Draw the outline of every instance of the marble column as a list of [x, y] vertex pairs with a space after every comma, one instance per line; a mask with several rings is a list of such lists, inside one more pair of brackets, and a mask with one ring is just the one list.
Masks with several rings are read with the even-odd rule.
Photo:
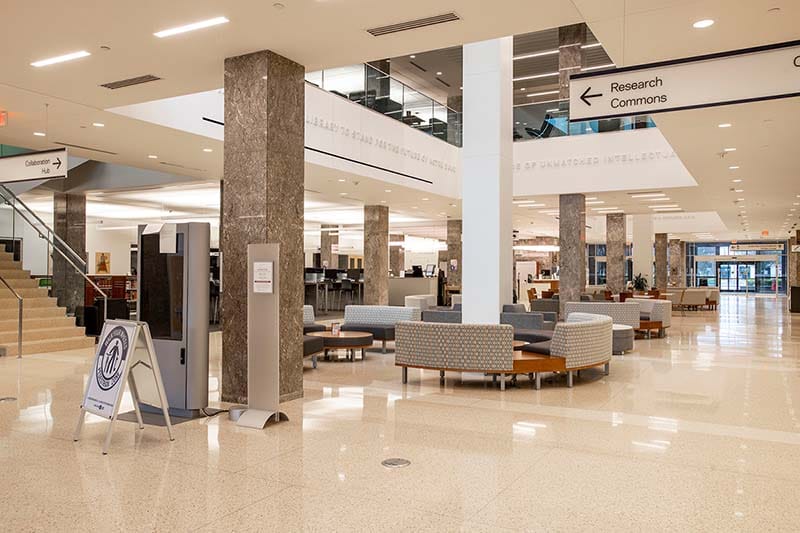
[[651, 215], [647, 214], [639, 214], [637, 215], [631, 215], [632, 219], [632, 240], [633, 248], [632, 252], [633, 260], [633, 278], [640, 274], [647, 280], [649, 286], [653, 286], [653, 223]]
[[559, 99], [569, 99], [569, 82], [570, 74], [575, 73], [579, 73], [584, 63], [584, 49], [580, 46], [586, 43], [587, 27], [584, 23], [558, 27], [559, 51]]
[[404, 246], [399, 244], [392, 245], [391, 243], [404, 243], [404, 234], [393, 234], [389, 236], [390, 245], [389, 250], [389, 264], [392, 274], [397, 277], [400, 277], [400, 272], [405, 270], [405, 253]]
[[513, 37], [503, 38], [463, 45], [463, 113], [464, 131], [462, 154], [462, 215], [463, 223], [462, 246], [462, 268], [463, 323], [498, 323], [502, 305], [513, 302], [512, 263], [513, 258], [512, 191], [513, 129], [512, 125], [513, 69]]
[[685, 268], [684, 243], [678, 239], [670, 239], [668, 245], [668, 263], [669, 267], [668, 282], [668, 287], [679, 287], [685, 285]]
[[[461, 287], [462, 283], [462, 220], [458, 219], [448, 219], [447, 224], [447, 260], [448, 264], [447, 279], [447, 284], [451, 286]], [[451, 259], [456, 261], [456, 269], [452, 270], [450, 264]]]
[[609, 290], [615, 294], [621, 292], [625, 287], [625, 269], [626, 263], [625, 252], [625, 248], [627, 236], [626, 229], [626, 215], [623, 213], [612, 213], [606, 215], [606, 269], [607, 279], [606, 284]]
[[247, 245], [253, 243], [278, 243], [280, 247], [280, 312], [280, 395], [282, 401], [303, 397], [302, 307], [304, 299], [303, 271], [304, 267], [303, 235], [304, 193], [304, 67], [271, 51], [259, 52], [226, 59], [224, 65], [225, 102], [224, 181], [221, 238], [223, 275], [222, 314], [222, 401], [244, 403], [247, 397]]
[[323, 225], [321, 226], [320, 245], [320, 261], [323, 268], [327, 263], [327, 268], [337, 269], [339, 265], [338, 260], [338, 254], [333, 251], [335, 245], [338, 249], [339, 236], [338, 238], [338, 226], [334, 225]]
[[559, 291], [560, 312], [563, 316], [566, 302], [575, 301], [580, 301], [580, 295], [584, 292], [586, 285], [586, 227], [585, 194], [568, 194], [559, 196], [559, 234], [560, 250]]
[[387, 206], [383, 205], [365, 206], [364, 205], [364, 277], [365, 281], [364, 290], [364, 305], [388, 305], [389, 238], [389, 211]]
[[800, 253], [792, 252], [792, 247], [800, 243], [800, 230], [797, 230], [796, 235], [791, 237], [788, 244], [789, 248], [787, 252], [787, 283], [790, 293], [790, 287], [800, 285]]
[[[86, 197], [81, 194], [55, 192], [53, 197], [54, 219], [54, 232], [88, 263], [86, 248]], [[67, 308], [67, 313], [74, 314], [77, 308], [94, 302], [84, 302], [85, 296], [85, 280], [75, 268], [68, 263], [60, 253], [53, 251], [52, 256], [53, 280], [53, 292], [57, 300], [58, 306]], [[67, 255], [78, 268], [82, 267], [68, 252]], [[125, 261], [125, 258], [118, 258], [119, 261]]]
[[668, 248], [668, 235], [664, 233], [655, 233], [655, 278], [652, 287], [657, 288], [663, 291], [667, 288], [668, 270], [667, 252]]

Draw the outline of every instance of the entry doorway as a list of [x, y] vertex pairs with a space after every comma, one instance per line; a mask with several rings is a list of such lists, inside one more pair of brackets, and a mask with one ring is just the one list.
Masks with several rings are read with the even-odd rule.
[[756, 266], [755, 262], [719, 262], [717, 265], [717, 286], [724, 292], [742, 292], [747, 293], [756, 291]]

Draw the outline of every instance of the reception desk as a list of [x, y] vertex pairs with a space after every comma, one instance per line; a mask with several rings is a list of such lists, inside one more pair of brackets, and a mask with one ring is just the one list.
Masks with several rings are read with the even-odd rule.
[[403, 278], [393, 277], [389, 279], [389, 305], [398, 306], [405, 306], [405, 296], [418, 295], [436, 295], [438, 278], [419, 278], [407, 277]]

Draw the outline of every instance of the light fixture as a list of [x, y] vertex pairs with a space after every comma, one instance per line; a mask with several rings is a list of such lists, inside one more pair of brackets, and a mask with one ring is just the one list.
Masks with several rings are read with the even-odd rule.
[[345, 192], [340, 192], [339, 195], [341, 196], [345, 196], [349, 193]]
[[638, 193], [634, 194], [630, 194], [631, 198], [653, 198], [667, 196], [663, 193]]
[[616, 67], [616, 63], [607, 63], [609, 64], [605, 64], [594, 66], [581, 68], [581, 72], [585, 72], [588, 71], [601, 69], [612, 68]]
[[693, 23], [693, 27], [696, 29], [702, 29], [707, 28], [713, 25], [715, 21], [711, 19], [703, 19], [697, 21]]
[[553, 50], [549, 50], [527, 54], [525, 54], [513, 57], [513, 60], [522, 60], [532, 58], [558, 54], [560, 50], [555, 49]]
[[672, 199], [668, 197], [664, 197], [662, 198], [655, 198], [649, 199], [646, 201], [653, 202], [660, 202], [669, 201]]
[[154, 33], [155, 36], [159, 38], [163, 38], [179, 34], [223, 24], [229, 22], [229, 19], [221, 16], [185, 25], [164, 30]]
[[513, 81], [523, 81], [527, 80], [544, 78], [558, 76], [560, 72], [549, 72], [551, 73], [546, 73], [533, 75], [514, 78]]
[[440, 71], [437, 71], [436, 74], [437, 76], [441, 76], [444, 74]]
[[733, 152], [737, 150], [736, 148], [732, 147], [730, 148], [724, 148], [724, 152]]
[[733, 125], [729, 123], [722, 123], [718, 125], [718, 128], [729, 128]]
[[591, 201], [586, 201], [585, 204], [588, 205], [596, 205], [603, 204], [606, 202], [604, 201], [597, 200], [593, 200]]
[[620, 208], [616, 207], [604, 207], [600, 208], [591, 208], [591, 210], [600, 212], [602, 211], [617, 210]]
[[602, 46], [600, 42], [595, 42], [597, 43], [593, 43], [581, 45], [581, 49], [586, 49], [593, 48], [597, 47]]
[[385, 189], [385, 193], [390, 193], [393, 191], [390, 189]]
[[527, 97], [532, 97], [548, 95], [554, 94], [558, 94], [560, 90], [550, 90], [552, 91], [547, 91], [532, 93], [527, 94]]
[[381, 200], [380, 203], [383, 204], [384, 204], [388, 202], [385, 200]]
[[520, 88], [521, 93], [522, 92], [525, 92], [526, 90], [526, 88], [524, 87], [522, 88]]
[[40, 137], [44, 137], [47, 135], [43, 132], [34, 132], [33, 135], [36, 136]]
[[101, 128], [105, 126], [104, 123], [95, 122], [91, 124], [95, 127], [97, 127]]
[[411, 59], [415, 59], [416, 57], [416, 55], [413, 55], [413, 54], [409, 56], [410, 58]]
[[740, 179], [733, 179], [732, 182], [735, 183], [740, 183], [744, 180]]
[[30, 65], [37, 68], [42, 67], [73, 60], [89, 56], [91, 54], [84, 50], [63, 55], [45, 59], [37, 61], [30, 63]]
[[156, 159], [159, 157], [156, 155], [151, 155], [153, 154], [147, 156], [149, 157], [147, 158], [152, 159]]
[[736, 165], [732, 165], [734, 166], [729, 166], [729, 170], [736, 170], [740, 168], [740, 166]]
[[746, 200], [743, 198], [738, 198], [737, 201], [739, 202], [743, 202]]
[[341, 182], [346, 182], [346, 179], [342, 178], [340, 178], [336, 181]]
[[660, 204], [662, 205], [658, 205], [648, 206], [649, 208], [654, 209], [674, 208], [679, 207], [679, 205], [677, 204]]
[[423, 200], [421, 201], [429, 201], [429, 198], [425, 197], [421, 199]]
[[742, 189], [734, 189], [733, 192], [737, 193], [741, 193], [745, 191]]
[[664, 211], [662, 212], [675, 211], [679, 211], [683, 210], [679, 207], [660, 207], [662, 208], [658, 208], [654, 209], [654, 211], [659, 212]]
[[412, 209], [418, 209], [418, 206], [412, 206]]
[[213, 149], [209, 148], [203, 148], [203, 152], [209, 153], [213, 152]]

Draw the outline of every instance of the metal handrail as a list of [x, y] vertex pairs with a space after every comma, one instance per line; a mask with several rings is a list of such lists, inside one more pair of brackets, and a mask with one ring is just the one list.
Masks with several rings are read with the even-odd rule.
[[23, 299], [15, 289], [0, 275], [0, 280], [11, 292], [18, 300], [19, 317], [18, 315], [18, 332], [17, 343], [18, 345], [17, 358], [22, 358], [23, 313]]
[[[31, 222], [24, 213], [4, 196], [0, 195], [4, 198], [9, 205], [11, 205], [13, 210], [38, 233], [40, 237], [46, 240], [52, 247], [52, 249], [58, 252], [100, 295], [104, 301], [104, 319], [107, 319], [107, 305], [108, 295], [93, 281], [88, 277], [84, 270], [78, 267], [55, 243], [48, 235], [52, 235], [59, 239], [70, 252], [74, 256], [80, 259], [85, 268], [86, 263], [76, 251], [56, 235], [54, 231], [28, 208], [25, 206], [44, 227], [48, 231], [47, 235], [43, 233], [39, 227]], [[14, 197], [17, 202], [21, 202], [14, 194], [4, 186], [0, 185], [4, 189]]]
[[[22, 205], [29, 214], [33, 216], [36, 221], [41, 225], [60, 243], [69, 250], [82, 266], [86, 269], [87, 265], [86, 261], [76, 252], [60, 237], [30, 208], [14, 193], [3, 184], [0, 184], [0, 188], [13, 197], [14, 201], [13, 204], [6, 195], [0, 194], [9, 206], [10, 205], [24, 218], [26, 217], [19, 209], [15, 207], [15, 203]], [[26, 219], [29, 225], [35, 226], [33, 223]], [[55, 248], [55, 243], [51, 243]]]

